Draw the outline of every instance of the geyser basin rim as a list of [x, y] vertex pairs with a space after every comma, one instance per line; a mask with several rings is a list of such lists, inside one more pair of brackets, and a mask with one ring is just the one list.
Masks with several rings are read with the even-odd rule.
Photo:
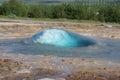
[[53, 28], [50, 28], [39, 32], [32, 37], [32, 41], [35, 43], [43, 44], [52, 45], [60, 47], [82, 47], [94, 45], [96, 44], [96, 41], [93, 39], [80, 35], [66, 30]]

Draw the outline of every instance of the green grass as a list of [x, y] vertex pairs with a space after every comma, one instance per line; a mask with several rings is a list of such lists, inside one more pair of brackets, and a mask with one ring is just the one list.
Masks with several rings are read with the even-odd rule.
[[107, 24], [116, 25], [120, 25], [120, 23], [116, 23], [110, 22], [106, 23], [98, 21], [88, 20], [82, 20], [70, 19], [66, 19], [60, 18], [62, 19], [57, 19], [43, 18], [32, 18], [22, 17], [18, 17], [15, 19], [10, 18], [7, 16], [0, 15], [0, 20], [24, 20], [35, 21], [39, 21], [52, 22], [68, 22], [79, 23], [92, 24]]
[[105, 24], [116, 25], [120, 25], [120, 23], [108, 22], [107, 23], [98, 21], [90, 20], [81, 20], [73, 19], [75, 20], [71, 19], [61, 19], [63, 18], [59, 19], [55, 19], [45, 18], [30, 18], [20, 17], [16, 19], [20, 20], [18, 19], [25, 20], [29, 20], [40, 21], [53, 22], [68, 22], [79, 23], [92, 24]]
[[9, 17], [1, 15], [0, 14], [0, 19], [7, 19]]

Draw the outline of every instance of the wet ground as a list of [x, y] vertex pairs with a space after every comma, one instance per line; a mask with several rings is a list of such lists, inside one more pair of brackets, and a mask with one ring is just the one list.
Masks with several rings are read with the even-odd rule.
[[[26, 64], [30, 65], [33, 69], [33, 71], [40, 68], [45, 69], [56, 70], [61, 73], [56, 75], [50, 76], [49, 75], [48, 77], [56, 78], [58, 76], [64, 78], [66, 78], [66, 80], [90, 80], [86, 78], [79, 78], [80, 76], [79, 75], [79, 74], [84, 75], [82, 74], [88, 75], [92, 73], [95, 75], [89, 75], [91, 76], [95, 76], [99, 75], [98, 73], [106, 74], [101, 78], [97, 79], [97, 78], [92, 79], [95, 80], [109, 80], [109, 78], [112, 73], [113, 70], [116, 75], [112, 77], [115, 78], [113, 77], [117, 78], [113, 80], [119, 80], [120, 78], [120, 57], [119, 59], [120, 53], [120, 30], [119, 26], [114, 26], [110, 28], [103, 25], [92, 24], [72, 23], [61, 23], [47, 22], [25, 21], [21, 21], [17, 20], [19, 21], [1, 21], [0, 24], [0, 51], [0, 58], [4, 58], [11, 59], [17, 61], [23, 62]], [[36, 33], [47, 28], [60, 28], [68, 30], [86, 36], [88, 36], [96, 40], [97, 44], [93, 46], [72, 48], [66, 48], [58, 47], [47, 45], [41, 45], [35, 44], [30, 42], [29, 38], [30, 38]], [[37, 80], [42, 77], [40, 75], [47, 77], [45, 74], [44, 75], [40, 74], [38, 74], [38, 78], [34, 77], [34, 76], [29, 78], [28, 80], [33, 79]], [[105, 77], [109, 72], [111, 74], [110, 75]], [[45, 72], [47, 74], [49, 70]], [[24, 78], [18, 78], [21, 80]], [[74, 77], [78, 75], [79, 77]], [[85, 72], [87, 71], [88, 73]]]
[[2, 49], [1, 52], [4, 53], [22, 54], [28, 55], [29, 55], [29, 54], [34, 56], [35, 55], [50, 55], [54, 56], [67, 57], [82, 57], [91, 58], [102, 59], [114, 61], [120, 62], [120, 57], [119, 59], [120, 53], [120, 48], [119, 50], [120, 46], [120, 40], [118, 39], [97, 39], [97, 42], [98, 44], [90, 46], [84, 47], [77, 47], [71, 48], [59, 47], [48, 45], [40, 44], [24, 42], [25, 41], [28, 39], [10, 39], [6, 40], [6, 39], [4, 40], [0, 40], [0, 48]]

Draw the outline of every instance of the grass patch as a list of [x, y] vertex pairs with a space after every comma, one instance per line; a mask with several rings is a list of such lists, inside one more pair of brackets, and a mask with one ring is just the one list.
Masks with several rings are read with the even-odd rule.
[[10, 18], [7, 16], [0, 15], [0, 20], [22, 20], [35, 21], [39, 21], [52, 22], [65, 22], [78, 23], [92, 24], [106, 24], [115, 25], [119, 25], [120, 27], [120, 23], [110, 22], [106, 22], [108, 23], [98, 21], [90, 20], [82, 20], [72, 19], [68, 19], [62, 18], [64, 19], [60, 18], [62, 19], [57, 19], [43, 18], [32, 18], [22, 17], [18, 17], [15, 19]]

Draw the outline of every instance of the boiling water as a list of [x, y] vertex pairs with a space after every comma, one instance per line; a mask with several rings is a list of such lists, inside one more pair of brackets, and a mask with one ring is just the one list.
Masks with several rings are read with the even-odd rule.
[[[116, 61], [120, 61], [120, 40], [110, 39], [93, 39], [89, 38], [79, 35], [69, 32], [63, 30], [62, 29], [63, 33], [59, 32], [60, 31], [55, 32], [54, 30], [53, 34], [50, 30], [50, 34], [48, 30], [47, 33], [44, 34], [44, 31], [39, 33], [38, 33], [31, 38], [29, 39], [14, 39], [4, 40], [0, 40], [0, 50], [1, 48], [0, 52], [11, 53], [20, 54], [24, 54], [29, 55], [27, 54], [38, 55], [51, 55], [67, 57], [84, 57], [91, 58], [104, 59]], [[68, 35], [63, 35], [66, 34]], [[56, 34], [54, 33], [58, 33]], [[60, 35], [60, 39], [59, 37]], [[68, 38], [70, 39], [67, 39]]]
[[32, 41], [35, 43], [46, 44], [62, 47], [80, 47], [94, 45], [96, 43], [95, 40], [89, 38], [84, 36], [79, 35], [75, 33], [70, 32], [65, 30], [52, 28], [50, 29], [48, 29], [40, 32], [36, 34], [32, 37]]

